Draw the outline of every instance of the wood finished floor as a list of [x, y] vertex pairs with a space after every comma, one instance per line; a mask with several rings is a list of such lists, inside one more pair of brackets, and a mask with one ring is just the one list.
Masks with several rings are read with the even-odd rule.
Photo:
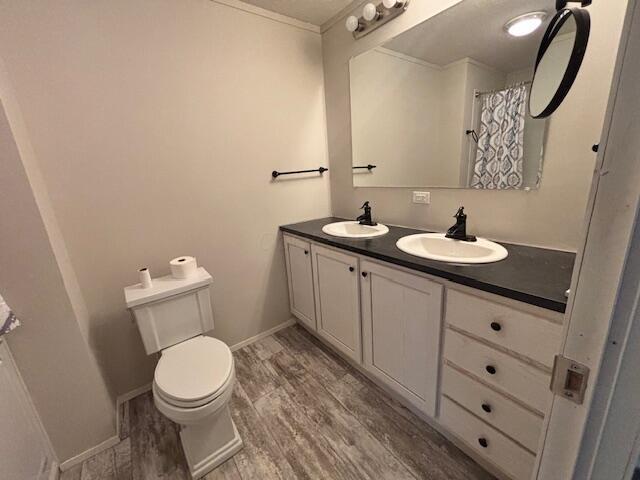
[[[235, 387], [231, 406], [234, 420], [244, 442], [244, 448], [234, 457], [206, 476], [206, 480], [332, 479], [445, 480], [486, 480], [494, 478], [438, 433], [415, 416], [332, 352], [297, 324], [234, 353], [238, 381]], [[150, 392], [131, 400], [120, 409], [122, 442], [116, 446], [91, 458], [60, 476], [61, 480], [112, 480], [189, 479], [188, 468], [180, 445], [177, 426], [162, 416], [154, 407]]]

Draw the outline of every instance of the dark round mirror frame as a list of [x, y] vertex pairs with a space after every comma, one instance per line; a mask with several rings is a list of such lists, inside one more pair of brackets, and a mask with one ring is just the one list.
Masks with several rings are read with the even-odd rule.
[[584, 9], [566, 8], [557, 12], [551, 21], [544, 35], [537, 55], [532, 86], [535, 84], [535, 78], [538, 71], [538, 67], [547, 50], [562, 27], [570, 17], [574, 18], [576, 25], [576, 35], [574, 44], [570, 59], [561, 82], [558, 89], [549, 103], [541, 113], [535, 116], [531, 114], [531, 94], [529, 98], [529, 113], [534, 118], [546, 118], [552, 114], [562, 103], [571, 89], [579, 71], [587, 48], [590, 32], [591, 21], [588, 11]]

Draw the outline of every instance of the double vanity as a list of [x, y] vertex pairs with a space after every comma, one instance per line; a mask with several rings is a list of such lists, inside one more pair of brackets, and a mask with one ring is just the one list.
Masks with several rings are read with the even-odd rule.
[[[506, 478], [529, 479], [534, 467], [544, 417], [551, 397], [549, 387], [554, 356], [560, 348], [565, 297], [570, 281], [575, 256], [571, 253], [514, 245], [499, 245], [479, 238], [477, 242], [462, 242], [408, 228], [360, 225], [337, 218], [328, 218], [280, 227], [283, 232], [291, 311], [304, 326], [366, 373], [369, 377], [442, 432], [495, 473]], [[503, 259], [490, 264], [487, 256]]]

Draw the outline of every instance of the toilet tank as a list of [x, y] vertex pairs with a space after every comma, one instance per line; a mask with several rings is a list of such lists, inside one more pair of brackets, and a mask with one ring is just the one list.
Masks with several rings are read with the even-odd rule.
[[213, 329], [214, 325], [210, 299], [209, 286], [212, 282], [212, 278], [204, 268], [200, 267], [192, 277], [185, 279], [175, 279], [170, 275], [153, 279], [152, 287], [144, 289], [141, 284], [129, 286], [124, 289], [126, 304], [132, 313], [140, 332], [147, 354], [151, 354]]

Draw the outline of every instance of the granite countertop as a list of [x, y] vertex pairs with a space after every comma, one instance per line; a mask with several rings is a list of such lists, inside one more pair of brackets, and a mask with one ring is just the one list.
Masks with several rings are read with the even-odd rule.
[[456, 265], [424, 259], [404, 253], [396, 247], [396, 241], [403, 236], [419, 233], [425, 233], [425, 231], [401, 227], [389, 226], [389, 233], [383, 236], [371, 239], [352, 239], [329, 236], [322, 231], [322, 227], [329, 223], [347, 220], [341, 218], [329, 217], [320, 219], [288, 225], [279, 227], [282, 231], [310, 239], [320, 243], [332, 246], [446, 279], [453, 282], [551, 310], [563, 313], [566, 308], [567, 299], [564, 294], [570, 285], [575, 258], [575, 253], [511, 244], [500, 242], [507, 250], [509, 254], [507, 258], [496, 263], [476, 265]]

